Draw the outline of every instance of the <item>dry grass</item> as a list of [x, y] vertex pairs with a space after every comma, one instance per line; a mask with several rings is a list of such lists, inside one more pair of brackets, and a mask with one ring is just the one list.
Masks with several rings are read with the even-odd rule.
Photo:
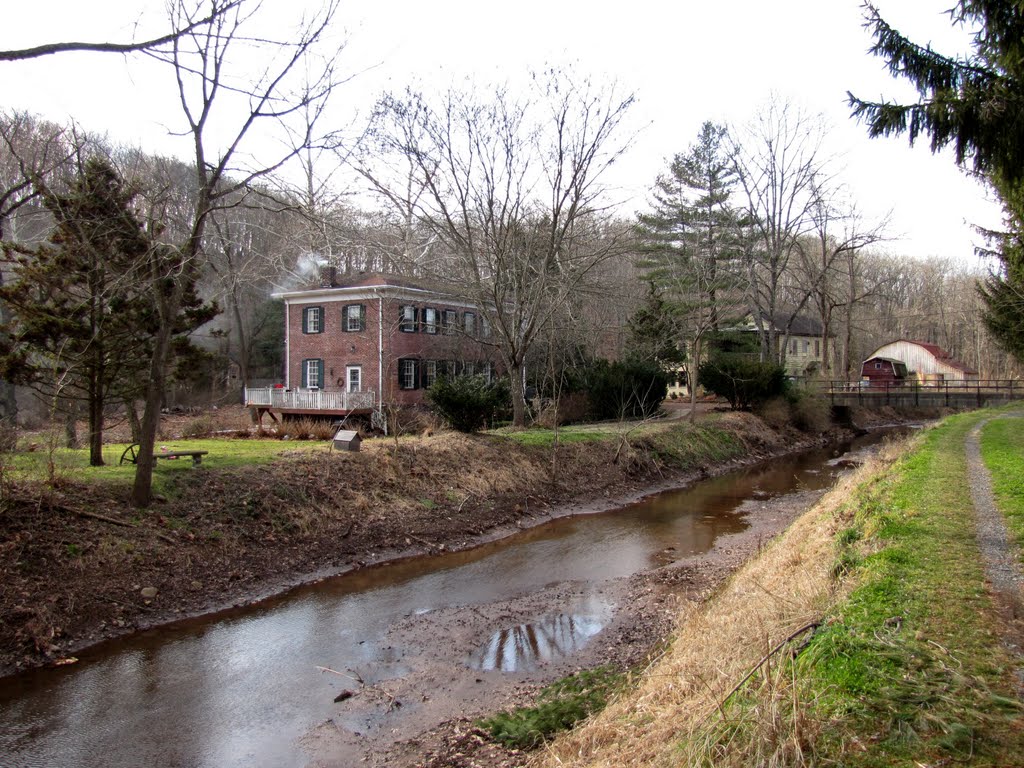
[[[837, 533], [849, 524], [851, 512], [843, 506], [856, 486], [895, 461], [902, 452], [900, 447], [891, 447], [841, 483], [754, 560], [742, 568], [711, 601], [684, 607], [670, 649], [644, 674], [639, 686], [581, 727], [554, 742], [534, 760], [533, 765], [557, 766], [692, 765], [800, 765], [811, 761], [816, 724], [808, 720], [800, 681], [792, 678], [792, 665], [780, 664], [777, 655], [758, 667], [763, 658], [798, 630], [820, 619], [844, 589], [834, 578]], [[756, 671], [743, 688], [744, 707], [732, 707], [725, 704], [738, 684], [756, 667]]]

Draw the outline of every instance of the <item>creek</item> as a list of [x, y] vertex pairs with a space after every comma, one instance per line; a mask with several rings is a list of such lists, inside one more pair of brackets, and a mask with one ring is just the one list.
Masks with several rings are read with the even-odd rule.
[[831, 486], [840, 471], [840, 457], [869, 448], [882, 437], [877, 433], [841, 445], [776, 459], [655, 496], [613, 512], [558, 519], [503, 540], [461, 552], [418, 558], [360, 571], [296, 589], [256, 605], [168, 625], [84, 650], [76, 666], [36, 670], [0, 681], [0, 764], [8, 768], [169, 766], [303, 766], [308, 758], [298, 742], [310, 729], [337, 716], [338, 706], [324, 690], [324, 667], [352, 675], [369, 685], [402, 678], [408, 671], [407, 650], [387, 640], [392, 625], [458, 606], [489, 606], [571, 581], [581, 586], [570, 603], [526, 622], [494, 623], [493, 633], [458, 651], [465, 666], [476, 670], [528, 671], [545, 662], [574, 653], [598, 633], [615, 610], [601, 584], [710, 550], [719, 537], [745, 530], [757, 506], [745, 502]]

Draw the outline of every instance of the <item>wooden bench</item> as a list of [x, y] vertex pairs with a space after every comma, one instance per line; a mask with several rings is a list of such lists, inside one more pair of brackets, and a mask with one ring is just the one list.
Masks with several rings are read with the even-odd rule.
[[[207, 450], [174, 450], [170, 451], [154, 451], [154, 459], [175, 459], [183, 457], [191, 457], [193, 461], [193, 466], [197, 466], [201, 464], [203, 456], [209, 453]], [[129, 463], [136, 464], [138, 460], [139, 444], [132, 444], [127, 447], [123, 453], [120, 460], [120, 464]]]

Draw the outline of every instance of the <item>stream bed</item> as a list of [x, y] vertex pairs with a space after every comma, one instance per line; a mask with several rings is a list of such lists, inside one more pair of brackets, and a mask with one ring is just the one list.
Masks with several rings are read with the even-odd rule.
[[[846, 444], [777, 459], [657, 495], [612, 512], [561, 519], [467, 551], [413, 559], [329, 579], [250, 606], [161, 627], [85, 650], [74, 667], [36, 670], [0, 680], [0, 764], [6, 768], [170, 766], [306, 766], [325, 746], [308, 735], [328, 722], [339, 735], [328, 746], [345, 766], [344, 750], [382, 731], [433, 727], [427, 693], [396, 695], [400, 683], [434, 657], [428, 688], [460, 698], [464, 689], [449, 685], [437, 659], [466, 677], [467, 686], [499, 678], [525, 679], [540, 668], [576, 654], [601, 633], [618, 608], [611, 582], [710, 551], [720, 539], [747, 529], [760, 501], [832, 485], [850, 453], [867, 450], [883, 436], [877, 433]], [[373, 713], [339, 704], [358, 689], [384, 692]], [[518, 611], [508, 608], [532, 594], [535, 607]], [[422, 626], [419, 636], [395, 628]], [[484, 617], [470, 630], [469, 615]], [[448, 615], [448, 625], [431, 620]]]

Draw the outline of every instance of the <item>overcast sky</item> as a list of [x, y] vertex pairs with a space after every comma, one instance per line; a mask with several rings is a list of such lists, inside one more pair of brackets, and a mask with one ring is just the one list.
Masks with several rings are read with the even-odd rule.
[[[462, 81], [493, 82], [547, 65], [568, 63], [597, 79], [610, 79], [639, 97], [631, 118], [641, 131], [612, 179], [631, 212], [643, 208], [650, 185], [672, 155], [686, 150], [704, 120], [741, 124], [773, 93], [810, 112], [822, 114], [830, 127], [827, 147], [859, 207], [871, 219], [892, 212], [890, 251], [918, 257], [939, 255], [974, 264], [972, 224], [999, 226], [999, 211], [981, 186], [957, 171], [948, 155], [932, 156], [925, 144], [909, 150], [904, 140], [867, 140], [865, 129], [849, 119], [846, 91], [865, 97], [914, 98], [909, 87], [891, 80], [880, 61], [867, 54], [871, 41], [863, 26], [859, 0], [687, 0], [610, 3], [569, 0], [520, 0], [506, 4], [461, 0], [374, 0], [342, 4], [337, 37], [348, 41], [343, 61], [356, 76], [338, 96], [338, 120], [361, 119], [382, 89], [401, 90], [407, 85], [443, 88]], [[156, 151], [189, 155], [168, 134], [182, 125], [172, 80], [152, 62], [103, 54], [71, 54], [28, 62], [0, 64], [1, 106], [35, 112], [58, 121], [73, 116], [84, 128]], [[118, 41], [160, 34], [165, 26], [162, 0], [38, 0], [5, 9], [0, 49], [19, 48], [56, 40]], [[894, 26], [948, 53], [966, 49], [968, 34], [953, 28], [944, 12], [954, 0], [877, 0], [881, 12]], [[293, 18], [299, 0], [265, 0], [266, 11]]]

